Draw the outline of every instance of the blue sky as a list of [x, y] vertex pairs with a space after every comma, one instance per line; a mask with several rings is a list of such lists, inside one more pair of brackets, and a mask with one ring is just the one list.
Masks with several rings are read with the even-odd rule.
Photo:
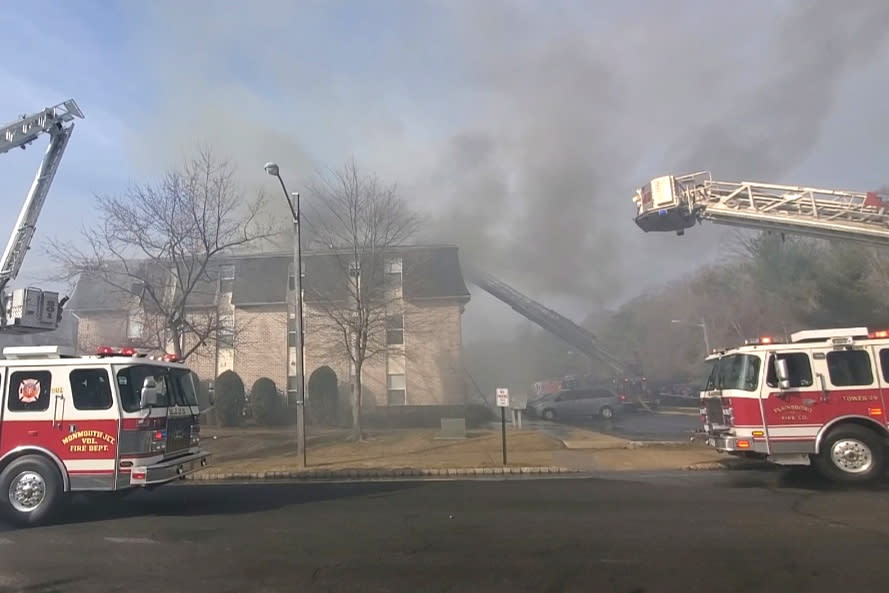
[[[655, 175], [711, 168], [715, 176], [865, 190], [889, 183], [889, 121], [884, 98], [889, 92], [889, 11], [885, 2], [741, 3], [720, 0], [604, 2], [467, 1], [291, 2], [282, 0], [177, 2], [7, 1], [0, 4], [2, 62], [0, 68], [0, 120], [75, 97], [86, 115], [75, 133], [42, 216], [24, 277], [47, 268], [42, 248], [48, 235], [77, 240], [79, 228], [94, 222], [93, 193], [121, 193], [130, 181], [149, 181], [200, 143], [209, 144], [236, 162], [246, 191], [270, 188], [261, 164], [276, 159], [294, 190], [300, 188], [319, 167], [335, 166], [354, 154], [365, 167], [398, 184], [411, 203], [431, 217], [434, 239], [460, 243], [462, 251], [532, 294], [581, 316], [593, 306], [613, 303], [689, 271], [724, 252], [725, 230], [704, 228], [682, 239], [644, 235], [632, 224], [630, 199], [633, 189]], [[37, 143], [25, 151], [0, 156], [8, 209], [18, 211], [46, 143]], [[480, 296], [475, 305], [486, 320], [497, 307]]]

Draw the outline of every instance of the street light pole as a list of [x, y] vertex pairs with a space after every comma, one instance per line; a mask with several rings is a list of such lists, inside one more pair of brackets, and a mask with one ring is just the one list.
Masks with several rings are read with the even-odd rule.
[[264, 166], [267, 173], [277, 178], [281, 186], [292, 215], [294, 238], [294, 257], [293, 261], [294, 275], [294, 300], [295, 318], [292, 323], [296, 340], [296, 350], [295, 363], [298, 380], [298, 391], [296, 400], [297, 446], [297, 452], [303, 467], [307, 466], [306, 453], [305, 406], [304, 343], [303, 297], [302, 286], [302, 266], [300, 224], [300, 198], [298, 192], [289, 193], [279, 172], [279, 167], [276, 163], [270, 162]]
[[710, 343], [707, 325], [705, 321], [702, 319], [699, 325], [702, 328], [706, 351], [706, 355], [709, 356], [711, 352]]
[[[702, 329], [705, 348], [705, 356], [709, 356], [711, 352], [708, 328], [705, 320], [702, 319], [699, 323], [691, 323], [692, 325], [696, 325]], [[682, 320], [674, 319], [670, 322], [674, 324], [689, 323]]]

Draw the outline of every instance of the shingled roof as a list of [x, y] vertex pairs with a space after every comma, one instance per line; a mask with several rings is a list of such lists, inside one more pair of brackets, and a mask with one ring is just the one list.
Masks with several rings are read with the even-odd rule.
[[[215, 300], [217, 280], [221, 266], [234, 265], [234, 279], [232, 291], [232, 303], [236, 306], [250, 306], [286, 303], [292, 254], [279, 252], [218, 258], [196, 288], [188, 304], [193, 307], [211, 306]], [[460, 268], [457, 246], [448, 245], [397, 246], [386, 250], [385, 256], [401, 256], [403, 273], [403, 296], [409, 300], [452, 299], [467, 302], [470, 296]], [[303, 252], [305, 269], [304, 288], [307, 302], [320, 299], [338, 299], [347, 296], [345, 281], [350, 255], [343, 251]], [[125, 310], [129, 300], [141, 290], [136, 281], [121, 275], [114, 276], [113, 282], [121, 286], [130, 286], [130, 291], [121, 291], [105, 281], [103, 275], [82, 275], [66, 308], [71, 311], [82, 313]], [[382, 258], [368, 258], [362, 264], [365, 282], [375, 285], [382, 282]], [[149, 278], [155, 278], [159, 274], [150, 273]]]

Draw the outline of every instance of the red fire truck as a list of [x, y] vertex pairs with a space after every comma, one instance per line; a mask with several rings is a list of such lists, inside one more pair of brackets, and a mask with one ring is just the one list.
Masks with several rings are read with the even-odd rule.
[[[172, 356], [150, 358], [131, 349], [102, 348], [95, 356], [75, 356], [58, 346], [7, 347], [0, 362], [0, 510], [17, 524], [38, 524], [51, 516], [73, 491], [112, 491], [155, 486], [186, 476], [206, 465], [209, 454], [200, 449], [196, 376]], [[72, 99], [0, 126], [0, 154], [26, 147], [44, 133], [51, 139], [0, 260], [0, 334], [27, 334], [51, 331], [58, 327], [65, 301], [57, 293], [32, 287], [8, 291], [8, 285], [19, 273], [56, 172], [74, 129], [74, 120], [84, 118], [77, 103]]]
[[[813, 464], [822, 474], [841, 482], [864, 482], [880, 476], [886, 465], [887, 419], [884, 400], [889, 396], [889, 332], [869, 332], [864, 328], [843, 328], [795, 333], [787, 344], [764, 340], [712, 355], [713, 369], [701, 402], [708, 443], [731, 454], [761, 457], [782, 464]], [[635, 222], [644, 232], [674, 232], [679, 235], [706, 220], [718, 224], [886, 246], [889, 242], [889, 196], [874, 192], [713, 179], [707, 171], [678, 176], [669, 175], [655, 178], [634, 193]]]
[[729, 454], [764, 459], [783, 465], [813, 465], [818, 472], [832, 481], [851, 483], [868, 482], [881, 476], [886, 471], [889, 419], [886, 409], [889, 398], [889, 331], [870, 331], [866, 328], [839, 328], [795, 332], [786, 343], [763, 337], [733, 349], [715, 352], [710, 358], [712, 369], [701, 397], [701, 413], [704, 424], [703, 435], [709, 445]]
[[209, 453], [201, 449], [196, 375], [171, 355], [151, 358], [128, 347], [117, 350], [103, 346], [94, 356], [72, 356], [57, 346], [5, 347], [0, 365], [0, 510], [16, 524], [32, 525], [47, 521], [73, 492], [113, 491], [156, 486], [181, 479], [207, 465]]

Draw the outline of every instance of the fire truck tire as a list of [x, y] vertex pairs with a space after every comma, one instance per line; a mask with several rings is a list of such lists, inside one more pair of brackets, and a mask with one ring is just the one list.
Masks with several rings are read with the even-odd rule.
[[0, 493], [3, 497], [2, 502], [2, 510], [11, 522], [21, 526], [33, 526], [44, 522], [51, 518], [63, 503], [65, 496], [61, 477], [57, 468], [47, 459], [38, 455], [29, 455], [13, 460], [0, 474]]
[[609, 406], [603, 406], [599, 411], [601, 417], [605, 419], [612, 419], [614, 416], [614, 410]]
[[814, 456], [813, 465], [820, 474], [831, 481], [849, 484], [860, 484], [869, 482], [881, 477], [886, 468], [886, 447], [882, 439], [874, 431], [859, 425], [848, 424], [832, 429], [827, 435], [822, 443], [819, 454]]
[[543, 420], [544, 419], [548, 421], [555, 421], [556, 417], [556, 414], [554, 410], [550, 409], [545, 409], [542, 413]]

